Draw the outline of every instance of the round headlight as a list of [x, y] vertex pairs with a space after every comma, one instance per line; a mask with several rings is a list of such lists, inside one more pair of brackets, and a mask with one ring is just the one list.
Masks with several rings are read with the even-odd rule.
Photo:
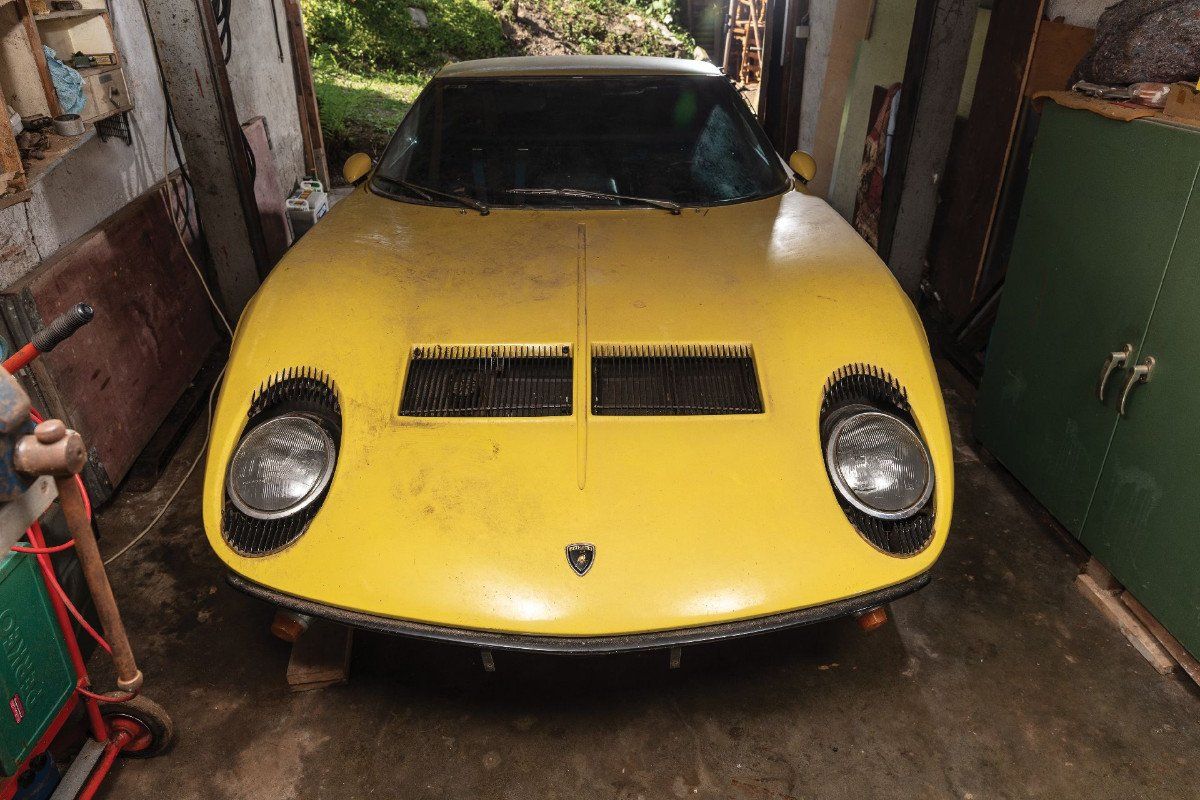
[[892, 415], [877, 411], [863, 411], [849, 415], [836, 424], [828, 439], [825, 452], [828, 469], [835, 487], [845, 500], [865, 513], [880, 519], [902, 519], [917, 513], [929, 499], [934, 485], [929, 455], [919, 436], [908, 424]]
[[324, 429], [308, 416], [286, 415], [269, 420], [252, 429], [241, 441], [231, 461], [227, 481], [228, 494], [234, 505], [247, 515], [259, 519], [272, 519], [292, 515], [316, 500], [328, 485], [333, 473], [336, 458], [334, 442]]

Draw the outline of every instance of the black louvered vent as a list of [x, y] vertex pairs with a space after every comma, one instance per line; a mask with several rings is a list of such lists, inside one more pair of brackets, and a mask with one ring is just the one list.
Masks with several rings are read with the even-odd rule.
[[[260, 423], [284, 413], [305, 413], [320, 423], [333, 440], [336, 446], [340, 445], [341, 409], [336, 385], [327, 374], [314, 368], [298, 367], [284, 370], [273, 376], [256, 391], [249, 408], [245, 433]], [[244, 513], [233, 504], [226, 493], [223, 504], [222, 523], [223, 538], [230, 548], [241, 555], [251, 557], [273, 553], [296, 541], [307, 529], [324, 501], [324, 495], [297, 513], [287, 517], [269, 520], [256, 519]]]
[[528, 346], [440, 346], [415, 348], [410, 358], [399, 413], [403, 416], [438, 417], [516, 417], [563, 416], [572, 414], [572, 380], [573, 362], [569, 346], [560, 345]]
[[709, 415], [762, 413], [764, 409], [756, 374], [752, 350], [749, 345], [596, 345], [592, 354], [592, 410], [595, 415]]
[[[883, 369], [867, 364], [851, 364], [838, 369], [826, 382], [821, 414], [822, 451], [838, 410], [848, 406], [870, 406], [901, 417], [916, 429], [906, 391], [896, 379]], [[847, 502], [834, 491], [847, 517], [863, 537], [876, 547], [892, 555], [903, 556], [914, 555], [927, 547], [933, 536], [935, 502], [931, 499], [925, 508], [912, 517], [899, 520], [883, 520], [871, 516]]]

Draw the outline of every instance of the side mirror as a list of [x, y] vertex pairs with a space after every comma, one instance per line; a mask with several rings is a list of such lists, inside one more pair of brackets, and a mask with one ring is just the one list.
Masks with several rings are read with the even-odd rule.
[[370, 156], [362, 152], [351, 155], [343, 165], [342, 175], [345, 181], [351, 185], [355, 185], [370, 172], [373, 167], [373, 163]]
[[791, 154], [788, 160], [789, 165], [795, 174], [795, 176], [801, 183], [806, 184], [810, 182], [816, 175], [816, 162], [812, 155], [803, 151], [796, 151]]

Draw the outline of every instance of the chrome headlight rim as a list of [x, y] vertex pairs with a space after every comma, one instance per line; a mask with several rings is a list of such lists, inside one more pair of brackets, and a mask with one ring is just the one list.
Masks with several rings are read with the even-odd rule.
[[[926, 509], [933, 495], [935, 480], [932, 458], [928, 448], [918, 430], [899, 415], [885, 411], [873, 406], [855, 404], [840, 409], [835, 422], [827, 437], [824, 450], [825, 464], [832, 484], [839, 498], [861, 512], [875, 519], [886, 521], [900, 521], [913, 518]], [[891, 511], [876, 508], [860, 499], [846, 482], [836, 464], [836, 450], [840, 435], [853, 422], [860, 421], [865, 417], [885, 418], [889, 423], [898, 425], [912, 435], [924, 463], [926, 479], [921, 495], [916, 501], [902, 509]]]
[[[300, 413], [283, 413], [266, 419], [244, 431], [233, 451], [227, 466], [225, 485], [227, 497], [238, 510], [250, 518], [264, 521], [286, 519], [304, 511], [322, 498], [330, 486], [338, 458], [338, 447], [320, 418], [310, 414]], [[294, 504], [278, 511], [266, 511], [254, 508], [241, 497], [233, 478], [234, 467], [239, 454], [255, 434], [273, 425], [293, 420], [301, 420], [313, 428], [326, 452], [326, 462], [319, 477], [301, 499]]]

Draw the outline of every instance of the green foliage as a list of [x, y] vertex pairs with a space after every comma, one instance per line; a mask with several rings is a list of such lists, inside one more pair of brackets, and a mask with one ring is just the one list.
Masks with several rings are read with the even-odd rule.
[[579, 53], [601, 55], [617, 54], [690, 57], [694, 42], [686, 32], [673, 25], [676, 0], [524, 0], [520, 4], [520, 14], [544, 17], [546, 25], [558, 39]]
[[[377, 156], [433, 71], [449, 61], [539, 52], [652, 55], [689, 57], [695, 42], [673, 22], [678, 0], [494, 0], [494, 6], [485, 0], [302, 0], [327, 157], [336, 175], [344, 159], [359, 149]], [[417, 28], [408, 11], [409, 6], [425, 10], [429, 28]]]
[[415, 100], [428, 78], [422, 75], [409, 75], [385, 72], [364, 77], [340, 68], [327, 58], [316, 58], [313, 63], [314, 86], [319, 107], [328, 160], [335, 173], [348, 155], [360, 150], [375, 155], [379, 155], [404, 114]]
[[[435, 69], [452, 57], [462, 59], [491, 57], [505, 53], [507, 46], [499, 20], [490, 5], [479, 0], [307, 0], [302, 0], [305, 22], [313, 53], [322, 58], [330, 59], [340, 67], [362, 71], [396, 71], [406, 73]], [[425, 10], [429, 23], [428, 29], [418, 28], [407, 11], [409, 5]]]

